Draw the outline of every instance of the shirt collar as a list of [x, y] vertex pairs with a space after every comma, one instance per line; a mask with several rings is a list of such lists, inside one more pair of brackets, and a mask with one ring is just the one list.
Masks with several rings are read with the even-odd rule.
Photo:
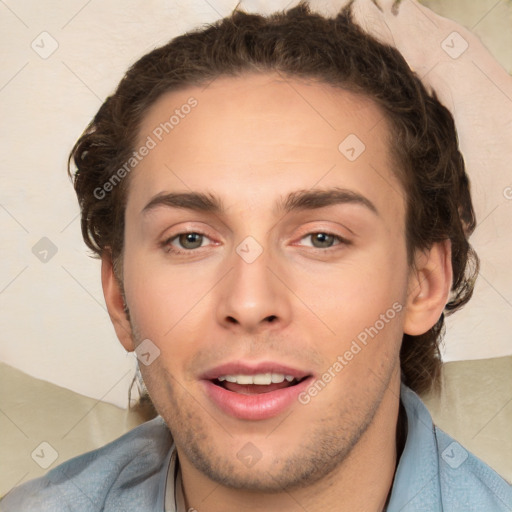
[[388, 510], [398, 510], [402, 511], [419, 509], [433, 511], [440, 510], [440, 491], [438, 453], [434, 426], [429, 412], [418, 396], [409, 388], [402, 383], [401, 388], [401, 401], [404, 406], [407, 417], [407, 439], [395, 473]]

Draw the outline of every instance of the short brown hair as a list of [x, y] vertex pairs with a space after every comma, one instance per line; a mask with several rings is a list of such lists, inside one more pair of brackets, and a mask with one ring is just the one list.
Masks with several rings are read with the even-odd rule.
[[[415, 249], [429, 249], [433, 243], [447, 239], [451, 240], [453, 276], [452, 295], [444, 311], [448, 314], [462, 307], [471, 297], [480, 262], [467, 240], [475, 227], [475, 218], [463, 158], [459, 150], [455, 126], [451, 114], [423, 84], [396, 49], [381, 43], [363, 31], [353, 20], [351, 3], [331, 19], [311, 12], [306, 2], [301, 2], [297, 7], [265, 17], [235, 9], [230, 16], [215, 23], [177, 37], [138, 60], [127, 72], [113, 95], [108, 97], [71, 152], [69, 160], [75, 163], [74, 185], [81, 208], [81, 225], [85, 243], [98, 255], [110, 250], [115, 264], [120, 259], [123, 249], [124, 215], [128, 178], [98, 198], [97, 192], [132, 156], [141, 121], [150, 106], [165, 92], [208, 83], [220, 76], [237, 76], [249, 72], [276, 72], [291, 77], [315, 79], [371, 98], [384, 112], [392, 133], [391, 151], [397, 165], [397, 175], [406, 193], [406, 237], [410, 265]], [[404, 334], [400, 353], [402, 380], [418, 393], [424, 392], [439, 381], [441, 363], [439, 347], [444, 331], [444, 313], [428, 332], [418, 336]]]

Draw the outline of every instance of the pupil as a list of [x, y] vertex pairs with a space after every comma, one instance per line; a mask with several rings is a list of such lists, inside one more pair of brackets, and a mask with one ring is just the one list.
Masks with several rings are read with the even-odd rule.
[[[313, 238], [313, 245], [317, 247], [328, 247], [332, 244], [334, 237], [335, 236], [324, 233], [316, 233]], [[320, 242], [320, 245], [315, 245], [316, 241]]]

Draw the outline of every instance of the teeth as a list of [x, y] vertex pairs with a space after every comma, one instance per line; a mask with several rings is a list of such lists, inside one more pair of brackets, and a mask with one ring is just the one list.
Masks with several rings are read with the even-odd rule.
[[237, 385], [238, 384], [246, 385], [250, 384], [253, 384], [254, 378], [253, 376], [245, 375], [237, 375], [233, 377], [235, 377]]
[[292, 382], [294, 380], [294, 376], [276, 373], [261, 373], [263, 374], [249, 375], [245, 375], [241, 374], [235, 375], [224, 375], [217, 378], [221, 382], [225, 381], [242, 385], [248, 385], [252, 384], [261, 385], [269, 385], [272, 383], [281, 383], [285, 380], [288, 382]]
[[272, 383], [281, 383], [285, 380], [285, 376], [282, 374], [276, 373], [272, 373]]
[[271, 384], [272, 381], [270, 373], [267, 373], [263, 374], [258, 374], [253, 376], [252, 381], [253, 384], [262, 385], [267, 385]]

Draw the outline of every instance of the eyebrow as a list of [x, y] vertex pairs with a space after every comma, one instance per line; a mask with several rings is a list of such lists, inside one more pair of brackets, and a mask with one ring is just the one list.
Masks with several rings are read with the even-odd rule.
[[[380, 216], [379, 212], [374, 204], [366, 197], [355, 191], [338, 187], [324, 189], [308, 189], [294, 191], [279, 199], [274, 208], [275, 214], [318, 209], [338, 204], [353, 204], [362, 206], [374, 214]], [[223, 214], [226, 210], [220, 198], [210, 193], [192, 192], [159, 193], [151, 199], [143, 209], [141, 213], [146, 214], [155, 209], [162, 206], [171, 208], [186, 209], [201, 212], [217, 214]]]

